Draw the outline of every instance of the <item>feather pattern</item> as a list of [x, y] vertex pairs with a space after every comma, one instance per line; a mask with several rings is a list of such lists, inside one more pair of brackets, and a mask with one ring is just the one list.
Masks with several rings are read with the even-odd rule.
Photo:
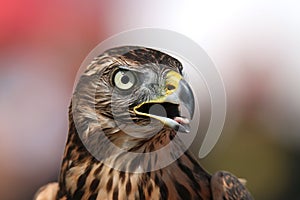
[[[134, 106], [158, 97], [158, 93], [163, 93], [160, 86], [164, 79], [165, 73], [172, 70], [182, 74], [183, 67], [178, 60], [166, 54], [156, 50], [147, 48], [126, 46], [112, 49], [95, 58], [82, 75], [75, 90], [69, 109], [69, 131], [61, 167], [58, 183], [47, 185], [39, 190], [35, 196], [36, 200], [45, 200], [106, 199], [119, 200], [143, 199], [147, 200], [188, 199], [216, 200], [221, 199], [241, 199], [248, 200], [253, 199], [248, 191], [236, 177], [226, 172], [218, 172], [212, 175], [205, 171], [191, 153], [185, 150], [185, 146], [176, 135], [176, 131], [169, 127], [165, 126], [154, 135], [150, 135], [150, 130], [143, 129], [143, 125], [149, 125], [149, 118], [136, 115], [133, 111]], [[114, 73], [120, 66], [136, 73], [141, 78], [137, 80], [138, 87], [134, 88], [129, 95], [115, 90], [112, 78]], [[164, 167], [159, 167], [166, 158], [174, 158], [174, 162]], [[155, 152], [166, 147], [168, 143], [172, 143], [162, 155]], [[131, 128], [128, 124], [132, 123], [139, 124], [141, 128]], [[150, 127], [160, 126], [160, 122], [154, 120]], [[135, 157], [125, 152], [137, 153]], [[146, 166], [146, 172], [141, 169], [141, 165]], [[125, 126], [127, 133], [119, 126]], [[125, 151], [116, 151], [117, 147]], [[151, 152], [152, 157], [146, 155]]]

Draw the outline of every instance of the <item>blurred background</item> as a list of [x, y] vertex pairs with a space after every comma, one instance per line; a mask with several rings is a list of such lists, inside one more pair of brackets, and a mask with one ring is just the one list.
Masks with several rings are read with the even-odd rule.
[[291, 199], [300, 199], [300, 122], [300, 55], [300, 4], [296, 1], [232, 1], [182, 1], [166, 0], [140, 1], [136, 0], [118, 1], [68, 0], [62, 1], [13, 0], [0, 2], [0, 193], [1, 199], [8, 200], [32, 199], [34, 193], [41, 185], [57, 180], [62, 155], [67, 134], [67, 111], [77, 70], [85, 57], [96, 45], [106, 38], [121, 31], [134, 28], [153, 27], [173, 30], [188, 36], [199, 44], [215, 62], [224, 80], [228, 101], [227, 116], [223, 133], [213, 151], [201, 161], [205, 168], [212, 172], [222, 169], [229, 171], [248, 180], [247, 185], [256, 199], [272, 200]]

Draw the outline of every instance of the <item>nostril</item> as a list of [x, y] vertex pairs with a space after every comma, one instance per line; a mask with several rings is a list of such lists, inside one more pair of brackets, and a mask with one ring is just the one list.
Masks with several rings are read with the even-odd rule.
[[167, 90], [174, 90], [175, 88], [175, 86], [170, 84], [169, 84], [166, 86]]

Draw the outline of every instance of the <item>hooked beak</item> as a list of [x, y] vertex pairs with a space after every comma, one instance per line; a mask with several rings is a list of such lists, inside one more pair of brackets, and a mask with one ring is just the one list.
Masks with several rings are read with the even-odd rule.
[[[139, 115], [150, 117], [156, 119], [160, 121], [165, 125], [177, 131], [187, 133], [190, 131], [189, 122], [192, 118], [194, 113], [194, 96], [192, 91], [190, 87], [180, 74], [174, 71], [169, 71], [166, 76], [166, 80], [162, 94], [158, 95], [159, 97], [146, 102], [144, 102], [134, 107], [134, 112]], [[189, 114], [189, 119], [180, 115], [179, 109], [181, 105], [186, 108]]]

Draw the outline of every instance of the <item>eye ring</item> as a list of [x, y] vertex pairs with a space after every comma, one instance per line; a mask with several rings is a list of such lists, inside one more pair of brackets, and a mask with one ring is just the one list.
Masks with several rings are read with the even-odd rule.
[[117, 69], [113, 76], [113, 83], [117, 88], [121, 90], [125, 90], [125, 91], [130, 89], [134, 86], [136, 82], [136, 78], [135, 74], [132, 71], [121, 69], [118, 70]]

